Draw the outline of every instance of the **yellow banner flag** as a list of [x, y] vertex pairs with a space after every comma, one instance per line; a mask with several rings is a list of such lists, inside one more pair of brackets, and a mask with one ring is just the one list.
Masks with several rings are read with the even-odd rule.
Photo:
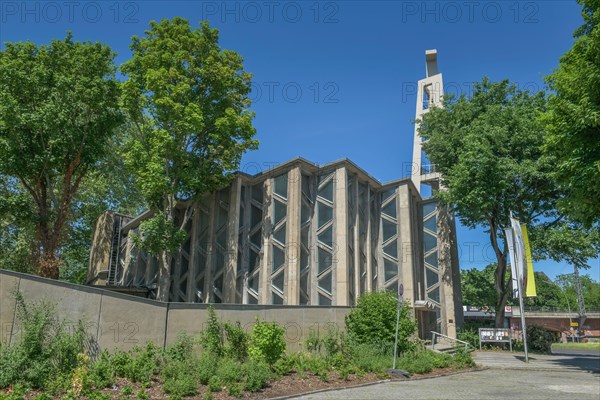
[[521, 225], [522, 234], [524, 243], [525, 250], [526, 272], [524, 285], [525, 287], [525, 297], [537, 297], [536, 288], [535, 277], [534, 275], [532, 258], [530, 244], [526, 227], [526, 225]]

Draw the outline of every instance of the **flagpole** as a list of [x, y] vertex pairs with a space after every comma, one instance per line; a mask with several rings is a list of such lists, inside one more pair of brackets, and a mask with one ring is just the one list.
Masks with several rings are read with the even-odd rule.
[[[517, 279], [518, 293], [520, 309], [521, 318], [522, 334], [523, 341], [525, 354], [525, 361], [528, 362], [528, 347], [527, 343], [526, 330], [525, 313], [523, 299], [523, 273], [516, 267], [517, 275]], [[514, 231], [512, 236], [513, 244], [515, 251], [515, 258], [517, 262], [521, 261], [521, 263], [525, 263], [525, 254], [521, 254], [517, 249], [516, 237], [519, 232]], [[511, 210], [510, 215], [511, 219], [514, 219]], [[517, 260], [517, 255], [520, 255], [521, 260]], [[516, 221], [519, 227], [520, 229], [520, 223]], [[515, 230], [514, 225], [512, 230]]]
[[521, 279], [517, 279], [519, 288], [519, 300], [521, 313], [521, 317], [522, 333], [524, 346], [525, 356], [525, 361], [528, 362], [528, 349], [526, 332], [525, 313], [523, 299], [523, 286], [522, 281]]

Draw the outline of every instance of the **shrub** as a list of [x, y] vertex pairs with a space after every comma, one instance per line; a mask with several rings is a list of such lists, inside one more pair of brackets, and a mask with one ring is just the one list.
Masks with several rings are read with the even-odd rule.
[[479, 348], [479, 333], [478, 329], [472, 326], [464, 326], [457, 330], [457, 339], [464, 341], [468, 343], [475, 349]]
[[248, 351], [251, 358], [257, 361], [264, 361], [271, 365], [281, 358], [286, 349], [286, 344], [284, 338], [285, 329], [274, 322], [260, 322], [257, 318], [257, 321], [253, 328]]
[[213, 306], [211, 304], [208, 308], [208, 320], [206, 329], [203, 330], [200, 336], [200, 343], [205, 351], [211, 352], [220, 357], [224, 355], [224, 339], [223, 328], [217, 317]]
[[387, 344], [364, 343], [350, 342], [349, 347], [350, 361], [360, 370], [366, 372], [371, 372], [381, 374], [387, 369], [392, 367], [393, 348], [393, 344], [385, 345]]
[[225, 323], [223, 327], [227, 341], [225, 348], [225, 352], [228, 356], [240, 361], [244, 361], [248, 356], [248, 346], [249, 336], [238, 321], [234, 324], [229, 323]]
[[21, 293], [16, 293], [17, 307], [17, 316], [21, 324], [21, 336], [19, 340], [14, 346], [0, 348], [0, 389], [19, 383], [27, 387], [42, 388], [56, 380], [59, 375], [64, 378], [60, 380], [64, 385], [63, 389], [68, 389], [71, 383], [70, 376], [78, 364], [77, 355], [84, 352], [86, 337], [82, 323], [77, 324], [74, 331], [70, 331], [65, 321], [61, 321], [56, 314], [54, 306], [44, 303], [26, 304]]
[[[352, 339], [358, 343], [364, 344], [371, 343], [394, 343], [398, 305], [395, 293], [388, 291], [382, 291], [368, 293], [360, 297], [357, 304], [346, 317], [345, 321], [348, 334]], [[411, 338], [415, 333], [417, 328], [416, 322], [411, 316], [411, 310], [409, 305], [405, 302], [402, 307], [400, 315], [398, 342], [398, 351], [404, 352], [412, 349]]]
[[216, 374], [219, 378], [222, 385], [228, 387], [235, 383], [242, 381], [242, 369], [240, 363], [232, 359], [224, 358], [226, 359], [221, 360], [216, 372]]
[[475, 363], [470, 353], [463, 349], [457, 350], [452, 359], [451, 364], [454, 368], [461, 369], [475, 367]]
[[219, 364], [219, 359], [212, 353], [202, 353], [199, 358], [197, 371], [198, 375], [199, 381], [202, 385], [208, 385], [210, 378], [216, 374], [217, 367]]
[[[245, 377], [244, 389], [252, 392], [256, 392], [261, 389], [267, 385], [271, 378], [271, 374], [270, 370], [269, 365], [261, 361], [257, 361], [251, 360], [242, 365], [243, 373]], [[284, 359], [279, 359], [276, 364], [281, 362]]]
[[552, 344], [555, 340], [554, 334], [542, 326], [533, 325], [527, 327], [527, 339], [528, 349], [533, 352], [544, 353], [550, 353]]

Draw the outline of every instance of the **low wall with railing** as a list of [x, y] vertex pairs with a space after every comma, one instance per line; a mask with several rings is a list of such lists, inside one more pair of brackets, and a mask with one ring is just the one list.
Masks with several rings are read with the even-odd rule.
[[[202, 331], [207, 321], [208, 313], [206, 304], [182, 303], [165, 303], [113, 292], [97, 288], [71, 284], [6, 270], [0, 270], [0, 325], [2, 329], [0, 341], [4, 344], [15, 343], [19, 338], [21, 330], [17, 312], [16, 291], [21, 292], [26, 303], [43, 301], [54, 305], [59, 318], [75, 325], [82, 321], [88, 334], [95, 340], [101, 350], [126, 349], [152, 342], [160, 346], [165, 346], [175, 341], [181, 332], [196, 336]], [[333, 325], [343, 327], [345, 318], [351, 307], [311, 306], [296, 306], [216, 304], [215, 309], [219, 318], [224, 321], [239, 322], [250, 332], [257, 318], [268, 321], [275, 321], [285, 328], [285, 337], [289, 350], [295, 351], [301, 349], [311, 330], [324, 332]]]

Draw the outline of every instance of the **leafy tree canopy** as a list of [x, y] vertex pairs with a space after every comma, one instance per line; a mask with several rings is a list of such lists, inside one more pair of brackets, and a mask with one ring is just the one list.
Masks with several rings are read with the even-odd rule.
[[557, 180], [563, 185], [566, 195], [561, 201], [561, 206], [568, 212], [589, 225], [600, 224], [600, 162], [600, 0], [577, 0], [583, 6], [582, 13], [585, 23], [575, 33], [575, 44], [560, 60], [559, 67], [547, 78], [550, 88], [556, 93], [550, 96], [548, 109], [543, 118], [549, 133], [546, 139], [546, 152], [557, 158], [555, 173]]
[[6, 43], [6, 48], [0, 52], [0, 174], [9, 181], [10, 201], [21, 201], [25, 192], [31, 201], [31, 213], [35, 241], [33, 252], [42, 276], [59, 278], [59, 251], [68, 236], [68, 227], [72, 203], [84, 179], [95, 166], [104, 153], [108, 141], [122, 121], [119, 105], [119, 85], [115, 78], [116, 67], [113, 62], [115, 55], [108, 46], [98, 43], [74, 42], [70, 33], [64, 40], [54, 40], [48, 45], [38, 46], [32, 42], [18, 43]]

